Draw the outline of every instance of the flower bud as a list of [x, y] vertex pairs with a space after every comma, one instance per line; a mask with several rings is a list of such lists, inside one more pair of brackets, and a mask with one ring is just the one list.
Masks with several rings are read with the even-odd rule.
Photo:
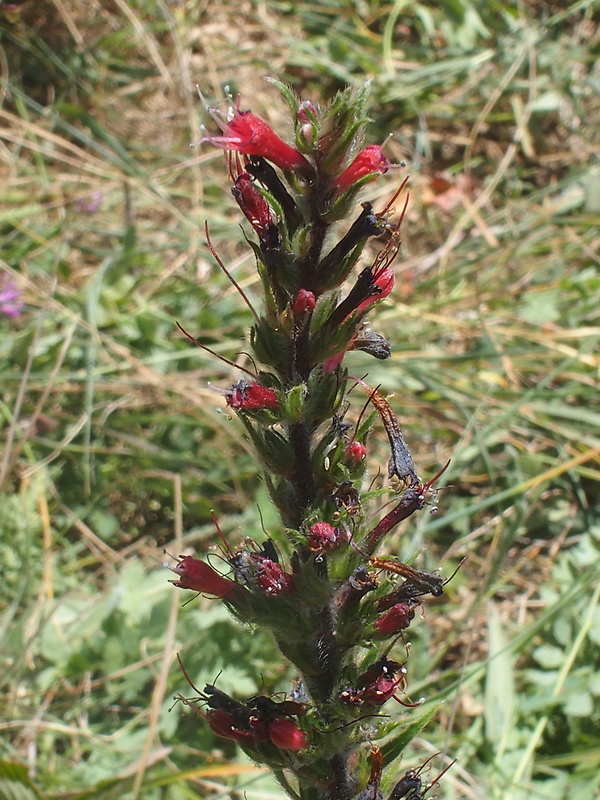
[[305, 289], [300, 289], [297, 294], [293, 304], [293, 312], [295, 316], [298, 316], [307, 310], [313, 311], [317, 303], [314, 293]]
[[396, 634], [409, 627], [415, 615], [414, 603], [410, 601], [402, 603], [398, 603], [394, 605], [384, 614], [375, 621], [374, 626], [379, 635], [385, 637]]
[[275, 718], [268, 723], [268, 730], [269, 736], [273, 744], [278, 747], [296, 752], [307, 748], [309, 743], [307, 735], [300, 729], [298, 725], [291, 720], [284, 718]]
[[345, 453], [346, 460], [356, 467], [366, 456], [366, 448], [364, 444], [356, 441], [353, 441], [348, 444]]
[[179, 588], [189, 589], [217, 597], [230, 599], [242, 591], [236, 583], [222, 576], [208, 564], [191, 556], [179, 556], [179, 564], [169, 569], [180, 576], [180, 581], [169, 581]]
[[247, 172], [243, 172], [236, 179], [231, 191], [240, 208], [256, 232], [263, 239], [273, 224], [273, 221], [270, 209], [266, 200], [254, 185], [252, 178]]
[[381, 145], [370, 145], [360, 152], [352, 162], [342, 173], [337, 179], [334, 184], [340, 193], [345, 191], [355, 185], [358, 181], [367, 182], [376, 179], [379, 175], [384, 174], [388, 171], [389, 163], [382, 151]]

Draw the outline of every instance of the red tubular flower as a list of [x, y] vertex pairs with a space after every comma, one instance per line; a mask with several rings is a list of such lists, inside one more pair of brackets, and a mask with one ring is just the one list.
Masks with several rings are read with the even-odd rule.
[[409, 627], [415, 615], [414, 603], [409, 602], [399, 603], [394, 605], [384, 614], [375, 621], [374, 627], [381, 636], [390, 636], [396, 634]]
[[223, 130], [223, 136], [205, 136], [199, 142], [206, 141], [224, 150], [235, 151], [247, 156], [261, 156], [282, 170], [297, 171], [309, 168], [309, 164], [300, 153], [282, 140], [265, 121], [251, 111], [242, 111], [235, 107], [232, 117], [226, 122], [219, 118], [215, 112], [211, 114]]
[[353, 466], [357, 466], [365, 457], [367, 451], [365, 445], [356, 441], [351, 441], [347, 447], [345, 453], [346, 458]]
[[316, 303], [315, 293], [305, 289], [300, 289], [295, 299], [292, 307], [294, 315], [298, 316], [307, 310], [314, 310]]
[[179, 588], [188, 589], [222, 598], [230, 599], [242, 590], [236, 583], [222, 576], [206, 563], [191, 556], [179, 556], [179, 562], [176, 567], [170, 567], [171, 571], [181, 576], [179, 581], [169, 581]]
[[231, 190], [233, 195], [242, 211], [254, 229], [262, 239], [273, 225], [273, 221], [269, 205], [265, 199], [255, 186], [251, 177], [247, 172], [243, 172], [235, 179], [235, 183]]
[[264, 387], [255, 382], [247, 381], [241, 381], [226, 391], [226, 402], [232, 408], [246, 411], [267, 410], [275, 410], [279, 408], [279, 400], [275, 391], [268, 387]]
[[334, 184], [340, 193], [345, 191], [362, 179], [368, 181], [376, 179], [380, 175], [386, 173], [389, 167], [389, 163], [382, 151], [381, 145], [371, 145], [362, 150], [347, 168], [342, 173], [337, 179]]
[[296, 752], [307, 748], [309, 744], [308, 737], [292, 720], [285, 718], [275, 718], [268, 723], [268, 731], [270, 739], [275, 746]]

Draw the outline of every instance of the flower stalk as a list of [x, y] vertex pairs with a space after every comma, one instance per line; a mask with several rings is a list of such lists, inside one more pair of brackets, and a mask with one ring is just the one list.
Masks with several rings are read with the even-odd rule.
[[[408, 649], [401, 640], [424, 597], [443, 593], [442, 578], [375, 555], [389, 532], [428, 503], [437, 477], [425, 483], [418, 475], [401, 427], [385, 397], [362, 381], [375, 412], [365, 420], [351, 421], [349, 395], [355, 384], [344, 362], [349, 350], [360, 349], [382, 360], [390, 356], [389, 343], [365, 324], [365, 317], [392, 291], [401, 224], [407, 204], [394, 222], [392, 203], [405, 185], [379, 214], [368, 201], [356, 209], [358, 191], [392, 167], [377, 145], [365, 145], [367, 90], [343, 92], [323, 110], [278, 84], [291, 110], [295, 132], [295, 144], [288, 144], [261, 118], [237, 105], [224, 113], [209, 108], [222, 133], [200, 140], [225, 150], [233, 194], [255, 237], [252, 243], [264, 296], [264, 310], [256, 315], [249, 336], [256, 372], [225, 391], [226, 402], [239, 418], [256, 452], [269, 493], [282, 522], [260, 545], [247, 539], [235, 550], [225, 544], [225, 575], [193, 556], [180, 556], [173, 570], [180, 578], [173, 585], [219, 598], [240, 621], [270, 630], [281, 653], [298, 671], [297, 689], [281, 702], [265, 696], [233, 698], [208, 684], [194, 701], [186, 700], [217, 735], [236, 741], [253, 760], [270, 767], [293, 800], [380, 800], [405, 796], [403, 780], [415, 794], [426, 789], [417, 769], [400, 779], [391, 761], [405, 745], [406, 716], [391, 718], [380, 710], [392, 698], [417, 714], [405, 693], [409, 682]], [[363, 493], [369, 434], [378, 414], [392, 450], [388, 476], [398, 497], [391, 510], [382, 511], [374, 524]], [[379, 253], [360, 269], [356, 267], [368, 243], [378, 241]], [[338, 221], [349, 218], [345, 233], [338, 233]], [[385, 750], [375, 743], [385, 737]]]

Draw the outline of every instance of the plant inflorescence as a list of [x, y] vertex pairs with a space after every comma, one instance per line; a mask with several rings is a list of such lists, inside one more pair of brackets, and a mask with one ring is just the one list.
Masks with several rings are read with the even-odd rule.
[[[291, 797], [306, 800], [376, 800], [380, 798], [420, 800], [438, 781], [423, 782], [419, 769], [408, 769], [400, 780], [388, 767], [430, 716], [411, 721], [382, 714], [383, 704], [392, 699], [409, 708], [421, 705], [406, 696], [409, 647], [403, 637], [425, 595], [441, 596], [445, 582], [438, 574], [417, 570], [396, 559], [376, 555], [386, 536], [400, 522], [435, 501], [434, 484], [446, 467], [428, 481], [420, 477], [398, 420], [380, 389], [349, 375], [343, 359], [349, 350], [361, 350], [383, 361], [390, 356], [390, 344], [366, 322], [373, 306], [392, 292], [401, 225], [408, 200], [405, 180], [381, 212], [368, 202], [356, 207], [361, 188], [391, 169], [380, 145], [365, 145], [367, 89], [342, 92], [324, 109], [298, 99], [286, 86], [278, 85], [291, 110], [295, 133], [294, 146], [284, 142], [259, 116], [235, 103], [225, 112], [206, 106], [223, 133], [202, 139], [225, 150], [232, 194], [256, 236], [247, 242], [253, 250], [265, 302], [260, 314], [254, 310], [250, 341], [254, 368], [225, 393], [227, 405], [236, 412], [258, 456], [265, 482], [282, 524], [260, 544], [247, 538], [236, 549], [223, 540], [228, 575], [191, 555], [180, 556], [172, 570], [179, 576], [174, 585], [219, 598], [239, 621], [270, 630], [282, 654], [299, 672], [296, 687], [285, 700], [262, 696], [237, 699], [208, 684], [193, 698], [179, 698], [198, 713], [217, 735], [236, 741], [254, 761], [268, 765]], [[364, 511], [371, 496], [363, 490], [369, 433], [377, 417], [382, 421], [391, 450], [387, 476], [396, 494], [391, 509], [380, 510], [378, 521]], [[352, 421], [349, 396], [353, 390], [362, 393], [363, 411]], [[362, 270], [356, 266], [374, 242], [378, 245]], [[210, 238], [209, 248], [221, 264]]]

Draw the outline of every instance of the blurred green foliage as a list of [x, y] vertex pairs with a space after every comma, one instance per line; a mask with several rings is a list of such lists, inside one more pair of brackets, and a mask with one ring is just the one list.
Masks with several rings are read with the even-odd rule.
[[[352, 371], [389, 392], [422, 475], [432, 475], [452, 456], [437, 517], [426, 514], [391, 540], [390, 549], [418, 563], [450, 572], [464, 553], [470, 560], [411, 629], [410, 695], [445, 704], [401, 773], [442, 748], [460, 761], [443, 779], [439, 797], [590, 799], [598, 790], [598, 662], [600, 647], [598, 596], [600, 414], [598, 405], [600, 279], [598, 269], [599, 6], [597, 2], [349, 2], [245, 4], [135, 2], [94, 7], [43, 0], [20, 6], [0, 4], [2, 177], [0, 269], [20, 287], [26, 308], [18, 319], [0, 315], [0, 492], [0, 687], [0, 798], [217, 798], [243, 789], [248, 798], [281, 797], [281, 790], [172, 696], [193, 694], [172, 660], [178, 650], [195, 685], [210, 681], [235, 694], [289, 690], [291, 675], [274, 658], [270, 639], [259, 631], [238, 630], [216, 603], [203, 599], [184, 606], [160, 567], [165, 546], [204, 553], [217, 542], [209, 511], [215, 507], [228, 540], [262, 536], [258, 506], [271, 533], [277, 523], [238, 425], [219, 412], [220, 396], [208, 384], [229, 387], [240, 375], [178, 335], [175, 320], [217, 353], [242, 364], [250, 312], [217, 269], [205, 246], [204, 220], [221, 257], [254, 300], [252, 266], [219, 154], [189, 147], [204, 120], [192, 85], [201, 79], [206, 96], [219, 97], [225, 84], [276, 126], [284, 119], [261, 75], [273, 74], [315, 101], [330, 98], [342, 86], [372, 79], [372, 142], [394, 131], [389, 157], [410, 162], [412, 193], [395, 293], [380, 311], [376, 327], [393, 343], [393, 363], [378, 365], [353, 352]], [[399, 181], [396, 173], [368, 194], [383, 205]], [[374, 436], [372, 476], [387, 460], [385, 437]]]

